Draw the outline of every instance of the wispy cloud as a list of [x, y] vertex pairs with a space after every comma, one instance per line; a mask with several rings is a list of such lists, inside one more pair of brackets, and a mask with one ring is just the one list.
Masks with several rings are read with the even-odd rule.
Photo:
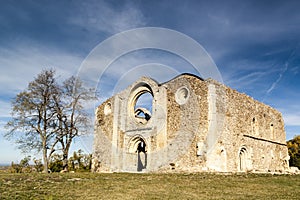
[[299, 69], [300, 67], [298, 66], [296, 66], [290, 69], [293, 74], [296, 75], [299, 73]]
[[294, 48], [292, 52], [290, 54], [287, 60], [284, 64], [284, 68], [283, 66], [282, 68], [277, 79], [273, 82], [269, 89], [266, 91], [266, 95], [265, 95], [264, 99], [273, 91], [282, 79], [284, 75], [287, 71], [289, 67], [289, 63], [294, 56], [297, 50], [297, 46], [296, 48]]
[[78, 4], [78, 8], [79, 12], [77, 16], [73, 16], [69, 19], [71, 24], [77, 25], [87, 29], [106, 32], [107, 33], [117, 33], [125, 30], [142, 26], [146, 25], [146, 19], [138, 8], [133, 3], [127, 2], [124, 4], [120, 3], [117, 7], [112, 5], [107, 2], [103, 1], [93, 1], [93, 3], [89, 2], [82, 2]]
[[0, 67], [1, 71], [0, 76], [0, 88], [1, 94], [0, 98], [11, 97], [17, 93], [25, 88], [29, 82], [33, 80], [36, 75], [41, 72], [42, 69], [48, 69], [53, 68], [57, 70], [57, 75], [65, 77], [69, 76], [77, 71], [83, 58], [77, 55], [72, 54], [68, 52], [64, 52], [57, 49], [50, 49], [43, 47], [39, 45], [33, 45], [29, 47], [21, 44], [12, 49], [8, 48], [0, 48]]
[[288, 69], [288, 63], [285, 63], [285, 65], [279, 75], [279, 77], [275, 80], [276, 81], [272, 83], [271, 87], [267, 90], [266, 95], [270, 94], [275, 88], [277, 85], [281, 80], [284, 74]]
[[[300, 96], [298, 93], [298, 97], [294, 96], [296, 98], [286, 99], [278, 99], [276, 102], [277, 106], [278, 104], [278, 110], [283, 113], [282, 114], [284, 119], [285, 125], [290, 126], [300, 126], [300, 111], [299, 100], [298, 100]], [[300, 129], [299, 130], [300, 132]]]
[[276, 64], [274, 64], [274, 61], [262, 60], [238, 60], [232, 62], [228, 64], [229, 66], [225, 70], [221, 68], [223, 79], [226, 84], [234, 89], [243, 90], [243, 91], [255, 88], [260, 88], [260, 92], [262, 88], [261, 84], [262, 85], [266, 85], [264, 84], [274, 75], [272, 74], [278, 73], [278, 69]]
[[[150, 50], [139, 50], [141, 51], [131, 52], [122, 56], [115, 60], [109, 65], [105, 67], [103, 60], [99, 59], [99, 56], [95, 56], [94, 55], [95, 59], [89, 59], [85, 60], [86, 64], [91, 67], [82, 67], [80, 71], [81, 72], [79, 76], [86, 81], [86, 84], [93, 86], [97, 85], [100, 98], [106, 97], [106, 98], [110, 97], [114, 93], [119, 92], [127, 87], [142, 76], [147, 76], [153, 78], [159, 82], [163, 82], [167, 81], [171, 79], [180, 73], [187, 72], [188, 69], [193, 70], [192, 66], [191, 66], [183, 59], [179, 57], [169, 53], [157, 50], [158, 51]], [[103, 70], [103, 74], [99, 73]]]
[[9, 101], [5, 100], [5, 101], [0, 99], [0, 106], [1, 104], [0, 109], [0, 119], [4, 118], [4, 119], [9, 117], [11, 116], [10, 113], [11, 109], [11, 105]]
[[235, 87], [242, 87], [246, 85], [252, 84], [256, 82], [257, 82], [258, 79], [262, 79], [260, 78], [264, 76], [269, 72], [251, 72], [251, 73], [244, 75], [239, 74], [237, 77], [238, 78], [232, 78], [226, 81], [226, 83]]
[[296, 112], [290, 111], [286, 113], [283, 113], [284, 121], [285, 121], [285, 125], [292, 126], [300, 126], [300, 112]]

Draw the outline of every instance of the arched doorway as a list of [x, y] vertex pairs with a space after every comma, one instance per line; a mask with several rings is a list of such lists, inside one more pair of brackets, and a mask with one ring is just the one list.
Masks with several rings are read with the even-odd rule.
[[145, 141], [142, 137], [138, 136], [132, 139], [129, 146], [129, 152], [132, 153], [136, 154], [136, 162], [135, 164], [137, 168], [137, 171], [140, 172], [146, 169], [147, 167], [147, 146]]
[[143, 171], [143, 169], [146, 169], [147, 165], [147, 158], [146, 145], [144, 141], [142, 140], [144, 139], [140, 139], [140, 140], [137, 147], [137, 158], [138, 156], [137, 165], [137, 171]]

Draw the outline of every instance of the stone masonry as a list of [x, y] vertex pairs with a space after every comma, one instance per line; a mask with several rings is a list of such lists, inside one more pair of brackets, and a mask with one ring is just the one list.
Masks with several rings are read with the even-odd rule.
[[[96, 109], [93, 162], [93, 171], [102, 172], [166, 172], [170, 171], [189, 172], [283, 172], [288, 170], [288, 154], [283, 120], [280, 112], [266, 105], [211, 79], [204, 80], [192, 74], [182, 74], [167, 82], [160, 84], [150, 78], [142, 77], [123, 91], [108, 99]], [[141, 97], [146, 94], [151, 97], [147, 106], [139, 107], [137, 103]]]

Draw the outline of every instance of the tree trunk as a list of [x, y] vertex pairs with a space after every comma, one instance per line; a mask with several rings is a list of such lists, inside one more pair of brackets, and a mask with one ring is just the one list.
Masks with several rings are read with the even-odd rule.
[[72, 140], [70, 139], [68, 140], [67, 141], [65, 145], [63, 143], [62, 146], [64, 147], [63, 150], [63, 169], [64, 171], [68, 171], [69, 170], [68, 165], [68, 155], [70, 147]]
[[48, 165], [47, 150], [46, 141], [43, 141], [43, 158], [44, 168], [43, 172], [46, 173], [48, 173]]
[[64, 149], [63, 154], [63, 171], [68, 171], [69, 170], [68, 167], [68, 153], [69, 149]]

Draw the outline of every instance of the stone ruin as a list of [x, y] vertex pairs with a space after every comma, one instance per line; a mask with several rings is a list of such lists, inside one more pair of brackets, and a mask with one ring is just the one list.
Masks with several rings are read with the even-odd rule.
[[[96, 172], [275, 172], [286, 172], [289, 168], [288, 163], [289, 159], [283, 118], [280, 112], [244, 94], [238, 92], [212, 79], [204, 80], [192, 74], [182, 74], [165, 83], [159, 83], [150, 78], [142, 77], [123, 91], [108, 99], [96, 109], [93, 161], [92, 170]], [[143, 96], [147, 96], [148, 104], [141, 106], [137, 103]]]

